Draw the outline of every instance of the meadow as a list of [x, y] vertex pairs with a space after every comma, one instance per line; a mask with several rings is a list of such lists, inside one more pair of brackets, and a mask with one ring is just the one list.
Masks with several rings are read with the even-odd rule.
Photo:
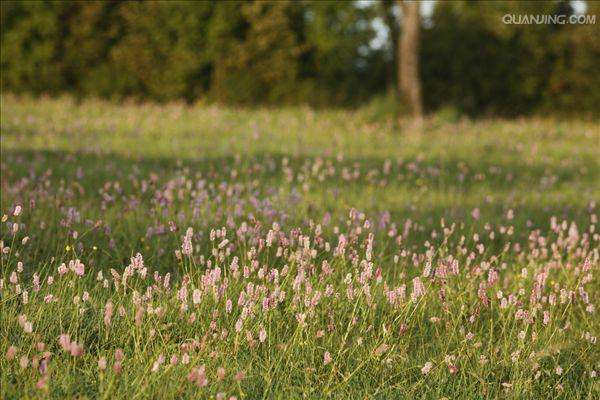
[[600, 129], [598, 122], [545, 118], [468, 120], [442, 112], [428, 117], [419, 131], [382, 117], [370, 108], [315, 111], [306, 107], [243, 109], [207, 105], [115, 103], [68, 98], [35, 98], [1, 95], [0, 398], [215, 399], [302, 398], [378, 399], [536, 398], [599, 399], [599, 271]]

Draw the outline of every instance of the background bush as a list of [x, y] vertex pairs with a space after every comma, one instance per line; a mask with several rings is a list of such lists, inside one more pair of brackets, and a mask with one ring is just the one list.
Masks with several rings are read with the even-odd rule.
[[[397, 11], [391, 1], [355, 4], [350, 2], [279, 1], [177, 2], [138, 1], [68, 2], [10, 2], [3, 2], [1, 11], [2, 89], [16, 93], [55, 94], [64, 92], [118, 99], [128, 97], [166, 101], [176, 99], [213, 101], [229, 104], [308, 104], [316, 106], [346, 106], [361, 103], [376, 95], [390, 91], [394, 84], [394, 60], [391, 40], [381, 46], [371, 45], [377, 33], [374, 24], [384, 24], [386, 13]], [[500, 2], [481, 4], [466, 2], [438, 2], [433, 13], [423, 24], [421, 70], [426, 108], [452, 107], [462, 113], [511, 115], [551, 110], [555, 112], [597, 114], [600, 101], [600, 84], [597, 78], [600, 59], [599, 22], [594, 25], [503, 25], [501, 18], [505, 13], [552, 14], [573, 12], [568, 2]], [[598, 15], [599, 5], [589, 2], [587, 13]]]

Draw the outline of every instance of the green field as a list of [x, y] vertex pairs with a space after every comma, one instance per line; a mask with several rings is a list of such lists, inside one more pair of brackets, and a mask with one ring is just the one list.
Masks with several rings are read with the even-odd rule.
[[428, 117], [420, 131], [382, 116], [372, 109], [315, 111], [308, 108], [238, 109], [206, 105], [109, 103], [104, 101], [1, 96], [1, 173], [0, 398], [154, 398], [385, 398], [519, 398], [598, 398], [600, 365], [598, 304], [600, 168], [600, 125], [596, 122], [543, 119], [461, 119], [444, 112]]

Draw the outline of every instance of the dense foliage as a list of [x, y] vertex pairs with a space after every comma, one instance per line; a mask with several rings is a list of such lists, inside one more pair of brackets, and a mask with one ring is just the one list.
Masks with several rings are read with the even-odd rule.
[[[112, 98], [134, 97], [164, 101], [183, 98], [189, 101], [216, 101], [229, 104], [279, 104], [344, 105], [355, 104], [394, 86], [395, 62], [391, 37], [377, 46], [372, 45], [380, 29], [398, 32], [398, 8], [394, 1], [352, 2], [281, 1], [173, 2], [148, 1], [64, 2], [9, 2], [2, 2], [1, 26], [2, 70], [2, 89], [14, 92], [51, 93], [71, 92], [79, 96], [98, 96]], [[566, 2], [529, 3], [508, 3], [440, 2], [424, 23], [421, 64], [425, 103], [428, 109], [450, 106], [462, 112], [518, 114], [549, 109], [561, 112], [597, 113], [600, 91], [596, 76], [600, 58], [598, 25], [503, 25], [501, 17], [508, 12], [540, 14], [573, 13]], [[588, 14], [594, 14], [599, 6], [589, 3]]]

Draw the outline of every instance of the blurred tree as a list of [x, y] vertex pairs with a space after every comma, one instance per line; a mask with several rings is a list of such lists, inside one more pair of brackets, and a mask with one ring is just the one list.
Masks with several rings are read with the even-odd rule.
[[232, 7], [232, 3], [222, 3], [213, 26], [213, 33], [218, 43], [225, 44], [214, 49], [214, 73], [212, 81], [212, 92], [215, 99], [222, 102], [236, 102], [250, 104], [260, 98], [269, 103], [290, 102], [298, 85], [299, 61], [303, 51], [303, 46], [293, 24], [294, 18], [302, 18], [301, 5], [290, 2], [264, 1], [254, 1]]
[[110, 96], [116, 94], [115, 85], [123, 71], [119, 71], [109, 63], [109, 58], [112, 45], [123, 35], [123, 29], [114, 23], [115, 18], [119, 18], [119, 8], [120, 2], [91, 1], [74, 3], [70, 8], [69, 19], [63, 19], [62, 24], [65, 35], [62, 46], [64, 53], [61, 60], [64, 68], [65, 88], [81, 96], [87, 95]]
[[567, 1], [551, 2], [505, 2], [479, 3], [468, 1], [438, 3], [433, 14], [431, 27], [423, 31], [421, 55], [423, 60], [422, 73], [426, 105], [429, 110], [450, 105], [461, 111], [472, 115], [489, 114], [515, 115], [550, 109], [559, 113], [572, 111], [598, 113], [597, 94], [598, 80], [593, 78], [598, 72], [598, 25], [506, 24], [502, 21], [503, 15], [570, 15], [573, 11]]
[[61, 24], [61, 18], [69, 13], [69, 8], [66, 4], [53, 2], [39, 3], [1, 2], [1, 41], [2, 47], [0, 61], [2, 88], [10, 88], [16, 92], [28, 91], [38, 94], [48, 91], [55, 92], [63, 88], [65, 84], [64, 68], [60, 58], [62, 53], [61, 45], [64, 33]]
[[307, 6], [304, 17], [306, 51], [302, 58], [301, 77], [304, 82], [302, 98], [308, 99], [312, 98], [315, 104], [323, 105], [330, 104], [346, 105], [369, 96], [385, 88], [384, 57], [383, 50], [375, 51], [369, 46], [375, 35], [375, 31], [370, 22], [377, 14], [377, 6], [358, 8], [351, 2], [327, 1], [311, 1], [303, 3]]
[[202, 2], [193, 7], [182, 7], [182, 3], [164, 1], [154, 1], [150, 2], [127, 2], [120, 5], [119, 16], [122, 20], [122, 35], [119, 41], [112, 46], [109, 54], [111, 67], [119, 71], [121, 76], [115, 76], [117, 90], [127, 96], [139, 95], [160, 100], [166, 100], [184, 97], [193, 98], [204, 91], [200, 88], [192, 86], [199, 70], [202, 70], [209, 61], [204, 56], [206, 44], [202, 37], [206, 27], [204, 22], [209, 18], [212, 10], [212, 4]]
[[421, 123], [423, 114], [421, 92], [421, 85], [419, 71], [419, 56], [420, 22], [419, 1], [415, 0], [411, 1], [402, 0], [398, 0], [402, 13], [401, 37], [399, 41], [398, 56], [398, 75], [399, 90], [401, 97], [409, 106], [411, 114], [417, 124]]
[[[547, 40], [548, 51], [553, 56], [550, 60], [552, 64], [547, 77], [546, 84], [541, 88], [540, 101], [540, 107], [545, 111], [557, 111], [562, 113], [597, 112], [600, 104], [600, 79], [596, 78], [600, 75], [600, 20], [593, 24], [574, 25], [572, 24], [559, 26]], [[600, 2], [587, 2], [587, 14], [600, 19]]]
[[399, 65], [398, 59], [399, 47], [399, 39], [400, 35], [398, 19], [394, 12], [394, 8], [398, 3], [393, 0], [382, 0], [381, 4], [382, 10], [382, 16], [387, 28], [391, 47], [391, 62], [387, 62], [387, 81], [386, 83], [389, 91], [394, 91], [395, 94], [399, 96], [399, 85], [397, 82], [396, 70]]
[[[600, 81], [596, 78], [600, 61], [599, 35], [600, 23], [584, 25], [507, 25], [502, 22], [503, 14], [573, 14], [567, 0], [547, 2], [477, 2], [462, 0], [436, 3], [435, 10], [425, 27], [420, 27], [417, 3], [407, 2], [404, 6], [401, 36], [398, 0], [374, 2], [243, 0], [190, 2], [109, 0], [80, 2], [62, 1], [28, 2], [6, 1], [0, 3], [1, 90], [36, 94], [70, 92], [80, 96], [92, 95], [113, 98], [131, 97], [164, 101], [183, 98], [188, 101], [203, 99], [231, 104], [256, 104], [305, 103], [318, 106], [344, 106], [357, 104], [391, 87], [401, 88], [419, 115], [421, 100], [428, 111], [447, 106], [472, 115], [487, 114], [510, 115], [544, 111], [599, 114]], [[382, 45], [378, 24], [389, 27], [389, 43]], [[587, 2], [590, 15], [599, 15], [599, 3]], [[423, 88], [419, 97], [419, 80]]]

